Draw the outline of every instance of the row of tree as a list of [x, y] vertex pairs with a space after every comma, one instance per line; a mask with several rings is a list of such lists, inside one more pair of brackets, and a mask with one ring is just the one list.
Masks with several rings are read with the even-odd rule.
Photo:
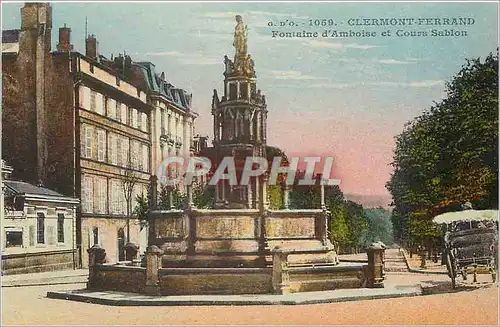
[[394, 202], [392, 217], [395, 235], [398, 241], [407, 243], [412, 246], [424, 243], [436, 243], [440, 237], [439, 232], [430, 220], [436, 215], [445, 212], [459, 210], [464, 202], [470, 201], [476, 209], [498, 208], [498, 54], [490, 54], [483, 62], [479, 59], [467, 60], [460, 71], [446, 85], [446, 97], [421, 115], [405, 125], [403, 132], [397, 136], [393, 164], [394, 172], [386, 186], [392, 195]]

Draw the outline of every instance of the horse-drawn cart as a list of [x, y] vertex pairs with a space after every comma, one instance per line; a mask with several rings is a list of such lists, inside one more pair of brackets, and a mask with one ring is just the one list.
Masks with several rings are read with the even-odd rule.
[[433, 220], [436, 223], [441, 225], [444, 236], [446, 263], [448, 274], [451, 279], [453, 289], [456, 285], [455, 280], [459, 273], [465, 281], [468, 273], [473, 271], [475, 280], [477, 271], [483, 271], [487, 270], [492, 276], [494, 282], [496, 279], [496, 273], [498, 269], [498, 210], [474, 210], [473, 209], [456, 212], [450, 212], [436, 216]]

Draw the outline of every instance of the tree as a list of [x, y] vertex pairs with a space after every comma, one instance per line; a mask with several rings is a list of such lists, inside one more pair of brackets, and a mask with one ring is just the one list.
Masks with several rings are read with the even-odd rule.
[[461, 69], [446, 86], [446, 98], [412, 121], [406, 124], [402, 133], [396, 137], [396, 145], [393, 164], [394, 172], [386, 186], [393, 196], [394, 209], [392, 215], [395, 235], [400, 242], [423, 242], [438, 235], [432, 224], [420, 221], [430, 219], [440, 213], [459, 210], [462, 203], [470, 200], [476, 209], [498, 208], [498, 53], [494, 57], [491, 53], [482, 63], [480, 59], [467, 60]]
[[126, 224], [127, 236], [126, 234], [127, 243], [130, 243], [130, 218], [133, 212], [133, 199], [134, 189], [140, 180], [140, 178], [133, 168], [133, 164], [130, 158], [129, 159], [126, 168], [123, 169], [122, 176], [122, 190], [125, 198], [126, 204]]
[[134, 214], [143, 224], [148, 221], [149, 204], [148, 197], [142, 193], [138, 195], [137, 195], [135, 201], [136, 199], [136, 205], [134, 209]]
[[380, 241], [388, 245], [393, 244], [394, 240], [393, 233], [393, 226], [391, 220], [391, 213], [383, 208], [379, 207], [380, 208], [371, 208], [365, 209], [365, 213], [367, 218], [368, 226], [368, 232], [366, 237], [367, 243], [371, 243], [375, 242]]

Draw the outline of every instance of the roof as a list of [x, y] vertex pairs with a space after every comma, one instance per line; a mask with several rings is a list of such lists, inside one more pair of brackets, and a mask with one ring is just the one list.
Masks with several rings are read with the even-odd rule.
[[2, 33], [2, 43], [15, 43], [19, 42], [19, 36], [20, 30], [18, 29], [14, 29], [12, 30], [3, 30]]
[[4, 183], [7, 187], [10, 194], [14, 195], [23, 194], [32, 194], [48, 196], [64, 197], [64, 195], [49, 189], [43, 187], [39, 187], [26, 182], [21, 181], [9, 180], [5, 180]]
[[180, 88], [177, 88], [167, 81], [163, 73], [161, 75], [156, 73], [155, 66], [152, 62], [135, 62], [133, 65], [135, 69], [139, 70], [143, 75], [145, 86], [149, 92], [156, 93], [161, 96], [162, 96], [182, 110], [187, 111], [191, 111], [192, 95], [187, 93], [186, 91]]
[[3, 30], [2, 33], [2, 54], [14, 53], [18, 53], [19, 51], [19, 30], [15, 29], [16, 30]]

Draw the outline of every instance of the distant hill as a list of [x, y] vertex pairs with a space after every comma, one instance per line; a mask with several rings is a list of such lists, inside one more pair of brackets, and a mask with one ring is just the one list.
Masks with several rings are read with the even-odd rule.
[[392, 197], [389, 195], [370, 195], [350, 194], [344, 194], [344, 197], [349, 200], [361, 204], [365, 208], [374, 208], [381, 207], [387, 210], [390, 210], [390, 204], [392, 201]]

